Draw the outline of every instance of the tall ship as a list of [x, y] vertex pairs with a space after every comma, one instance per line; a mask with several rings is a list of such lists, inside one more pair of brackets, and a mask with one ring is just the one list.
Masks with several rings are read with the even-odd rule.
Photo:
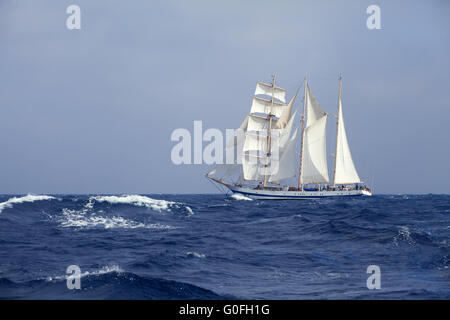
[[224, 159], [222, 164], [217, 164], [215, 168], [206, 174], [207, 178], [234, 193], [255, 199], [300, 199], [330, 197], [361, 196], [371, 196], [372, 192], [360, 179], [351, 155], [344, 122], [341, 99], [342, 77], [339, 78], [339, 88], [335, 151], [332, 155], [334, 159], [333, 179], [330, 183], [327, 161], [326, 140], [326, 128], [328, 115], [322, 108], [310, 90], [306, 77], [304, 83], [303, 108], [300, 120], [296, 126], [297, 111], [293, 112], [294, 103], [300, 88], [286, 104], [286, 90], [276, 85], [274, 75], [271, 83], [257, 82], [250, 112], [224, 148]]

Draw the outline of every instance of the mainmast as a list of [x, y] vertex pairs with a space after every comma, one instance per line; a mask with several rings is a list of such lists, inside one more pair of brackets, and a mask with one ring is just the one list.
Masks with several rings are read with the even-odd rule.
[[267, 184], [267, 180], [268, 174], [267, 176], [268, 165], [269, 159], [271, 155], [271, 137], [272, 117], [273, 117], [272, 112], [273, 107], [274, 103], [274, 99], [275, 81], [275, 75], [273, 75], [272, 78], [272, 96], [271, 105], [269, 111], [269, 124], [267, 132], [266, 149], [267, 150], [266, 157], [265, 169], [264, 180], [263, 186], [265, 187]]
[[298, 188], [302, 187], [302, 181], [301, 183], [302, 177], [302, 170], [303, 154], [304, 136], [305, 126], [306, 106], [307, 85], [307, 77], [305, 77], [304, 84], [304, 101], [303, 105], [302, 122], [302, 136], [300, 150], [300, 156], [299, 169]]
[[335, 158], [334, 165], [333, 184], [333, 188], [336, 184], [335, 182], [336, 180], [336, 169], [337, 159], [338, 143], [339, 123], [339, 117], [341, 105], [341, 94], [342, 82], [342, 78], [340, 75], [339, 80], [339, 85], [338, 104], [338, 110], [336, 126], [336, 142], [334, 158]]

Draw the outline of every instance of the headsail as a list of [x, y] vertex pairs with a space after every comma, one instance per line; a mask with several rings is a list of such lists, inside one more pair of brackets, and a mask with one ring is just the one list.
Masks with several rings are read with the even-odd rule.
[[334, 184], [346, 184], [359, 183], [360, 179], [355, 167], [350, 150], [345, 129], [342, 109], [341, 96], [341, 79], [340, 79], [338, 107], [337, 133], [336, 144], [335, 165]]
[[243, 121], [240, 126], [234, 133], [232, 140], [228, 141], [223, 151], [223, 164], [216, 164], [216, 166], [213, 170], [208, 173], [208, 175], [214, 175], [219, 178], [222, 179], [232, 176], [240, 175], [242, 172], [242, 166], [241, 159], [243, 147], [245, 139], [245, 134], [248, 124], [249, 118], [248, 114]]

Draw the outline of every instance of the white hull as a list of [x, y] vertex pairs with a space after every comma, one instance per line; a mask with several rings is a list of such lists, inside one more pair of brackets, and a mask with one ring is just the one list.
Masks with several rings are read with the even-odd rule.
[[333, 191], [329, 190], [315, 191], [299, 191], [277, 190], [267, 190], [255, 189], [243, 187], [232, 186], [227, 186], [233, 193], [240, 194], [247, 197], [254, 199], [280, 200], [285, 199], [307, 199], [316, 198], [337, 197], [360, 196], [370, 196], [373, 194], [367, 190], [339, 190]]

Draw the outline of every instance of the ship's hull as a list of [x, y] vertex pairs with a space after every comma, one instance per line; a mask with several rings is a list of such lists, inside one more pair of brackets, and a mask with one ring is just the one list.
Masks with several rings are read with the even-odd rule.
[[332, 190], [310, 191], [299, 191], [277, 190], [270, 190], [254, 189], [250, 188], [233, 186], [229, 185], [228, 187], [233, 193], [238, 194], [254, 199], [280, 200], [287, 199], [307, 199], [316, 198], [339, 197], [349, 197], [366, 196], [370, 196], [373, 194], [368, 190]]

